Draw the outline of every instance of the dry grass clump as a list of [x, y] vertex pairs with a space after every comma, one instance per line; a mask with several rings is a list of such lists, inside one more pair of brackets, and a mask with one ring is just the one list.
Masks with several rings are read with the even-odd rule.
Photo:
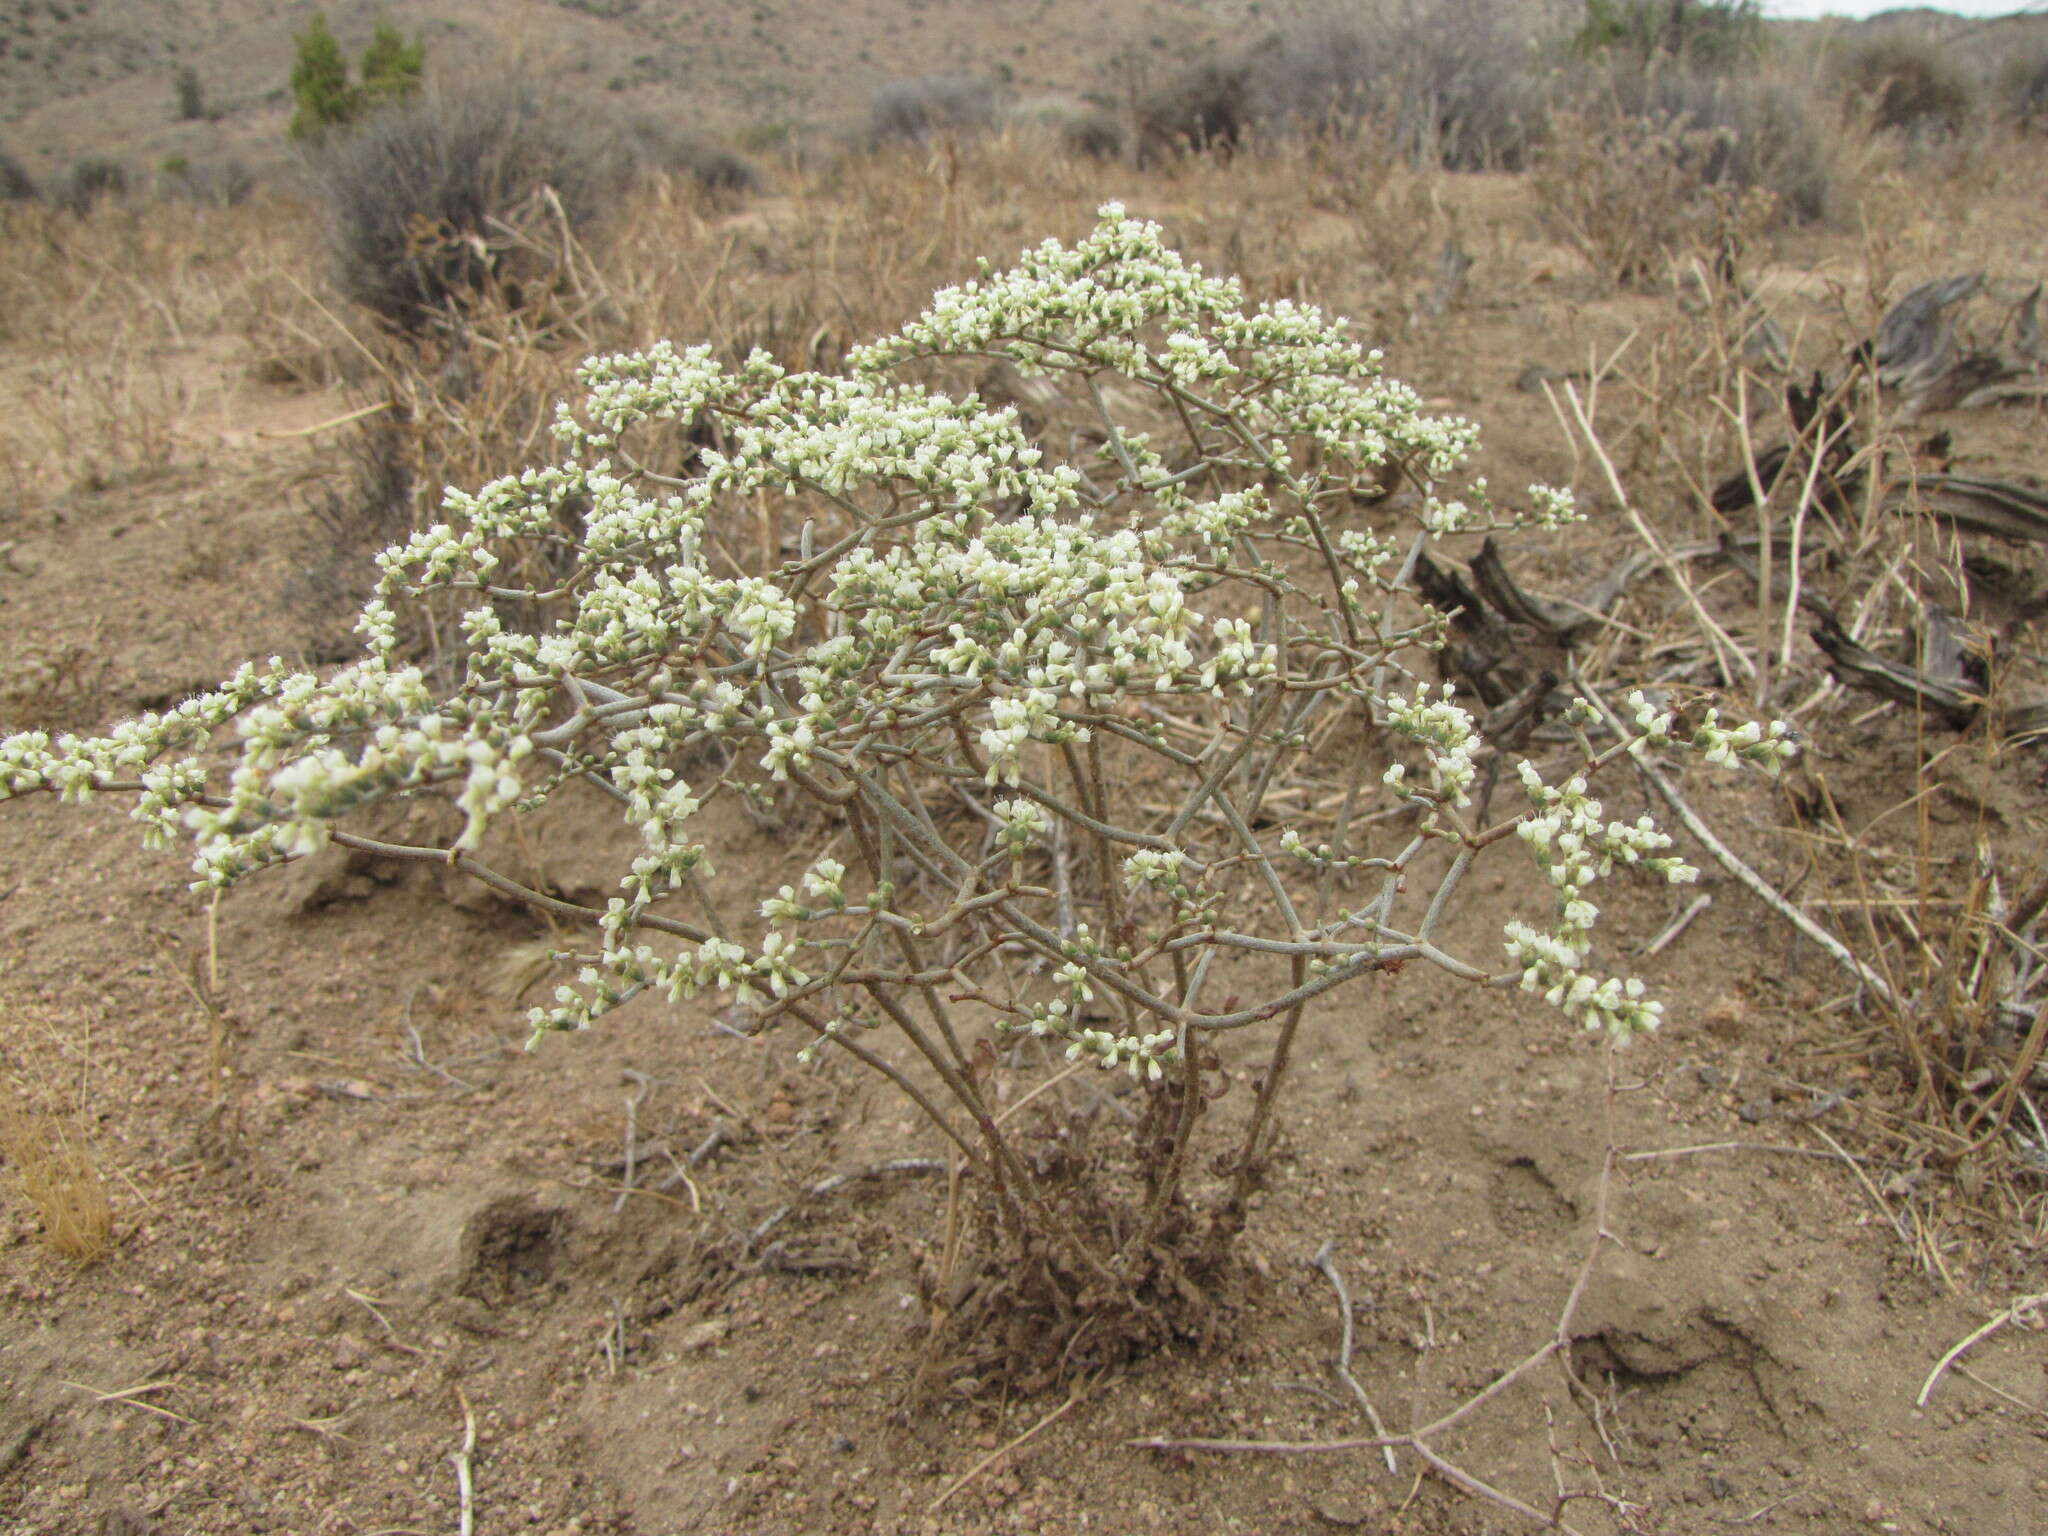
[[1701, 178], [1700, 165], [1715, 155], [1717, 136], [1650, 119], [1597, 120], [1566, 112], [1557, 118], [1557, 138], [1546, 150], [1535, 172], [1545, 226], [1580, 253], [1605, 278], [1624, 287], [1659, 284], [1674, 259], [1691, 252], [1714, 253], [1747, 245], [1772, 223], [1775, 207], [1768, 193]]
[[671, 176], [691, 181], [709, 193], [750, 194], [761, 190], [762, 180], [757, 166], [739, 154], [642, 112], [628, 115], [605, 130], [612, 140], [615, 153], [624, 152], [629, 173], [635, 180]]
[[528, 284], [545, 287], [559, 277], [560, 246], [526, 238], [521, 229], [552, 213], [563, 234], [592, 226], [633, 172], [632, 162], [613, 136], [588, 132], [587, 125], [529, 81], [513, 78], [431, 91], [376, 115], [354, 132], [325, 140], [306, 157], [307, 180], [325, 213], [336, 284], [350, 300], [402, 330], [419, 331], [434, 317], [494, 293], [518, 305]]
[[112, 1238], [112, 1207], [96, 1158], [77, 1123], [67, 1117], [38, 1113], [11, 1093], [0, 1099], [0, 1150], [23, 1197], [38, 1216], [42, 1241], [57, 1255], [80, 1264], [94, 1263], [110, 1250]]
[[994, 126], [997, 116], [995, 96], [989, 82], [970, 76], [937, 74], [889, 82], [876, 91], [870, 105], [866, 137], [870, 149], [894, 143], [927, 144], [941, 138], [959, 138], [985, 132]]
[[173, 201], [144, 205], [122, 200], [103, 203], [81, 218], [40, 203], [16, 206], [0, 227], [0, 340], [20, 345], [17, 407], [0, 420], [0, 483], [26, 510], [76, 489], [102, 489], [159, 475], [187, 451], [193, 419], [216, 407], [223, 380], [196, 362], [204, 340], [241, 331], [259, 311], [260, 274], [284, 262], [303, 267], [296, 211], [253, 202], [230, 210]]
[[0, 151], [0, 203], [27, 201], [35, 199], [40, 193], [34, 180], [15, 157]]
[[1540, 9], [1506, 7], [1483, 0], [1379, 0], [1362, 15], [1352, 6], [1338, 19], [1321, 19], [1283, 33], [1251, 61], [1255, 113], [1270, 128], [1311, 128], [1369, 121], [1415, 163], [1455, 170], [1518, 169], [1543, 134], [1546, 112], [1544, 68], [1547, 42]]
[[[2016, 848], [1990, 816], [1952, 830], [1940, 826], [1933, 809], [1959, 786], [2011, 777], [2010, 748], [1985, 735], [1954, 739], [1930, 722], [1913, 794], [1850, 821], [1822, 776], [1815, 796], [1793, 807], [1794, 827], [1810, 849], [1818, 914], [1882, 984], [1864, 991], [1866, 1024], [1851, 1026], [1833, 1049], [1875, 1068], [1875, 1081], [1890, 1091], [1864, 1118], [1876, 1146], [1914, 1173], [1897, 1186], [1910, 1220], [1896, 1223], [1928, 1273], [1959, 1289], [1940, 1231], [1964, 1215], [1976, 1223], [2029, 1225], [2039, 1219], [2048, 1178], [2048, 969], [2042, 962], [2048, 931], [2048, 883], [2037, 848]], [[1959, 1210], [1940, 1196], [1950, 1189], [1963, 1197]]]
[[1774, 225], [1820, 219], [1828, 210], [1833, 178], [1830, 143], [1789, 84], [1767, 79], [1732, 80], [1654, 65], [1646, 69], [1617, 68], [1581, 90], [1582, 106], [1561, 112], [1535, 171], [1539, 205], [1550, 228], [1614, 282], [1631, 286], [1658, 279], [1674, 256], [1703, 250], [1711, 254], [1744, 247]]
[[1839, 65], [1839, 84], [1850, 112], [1866, 116], [1873, 127], [1884, 131], [1956, 133], [1966, 125], [1974, 111], [1974, 91], [1968, 78], [1948, 52], [1932, 39], [1897, 34], [1874, 39], [1854, 49]]
[[1545, 55], [1551, 38], [1540, 9], [1524, 10], [1472, 0], [1378, 0], [1368, 7], [1313, 8], [1250, 49], [1196, 60], [1137, 98], [1139, 161], [1146, 164], [1172, 152], [1239, 149], [1250, 137], [1371, 133], [1395, 145], [1413, 162], [1458, 170], [1519, 168], [1545, 130]]
[[1122, 155], [1126, 141], [1125, 129], [1115, 116], [1104, 110], [1095, 109], [1067, 119], [1059, 125], [1059, 137], [1062, 149], [1068, 156], [1100, 161], [1115, 160]]
[[[1692, 572], [1669, 591], [1662, 615], [1694, 632], [1676, 643], [1640, 608], [1629, 615], [1654, 640], [1664, 686], [1726, 689], [1755, 713], [1793, 720], [1810, 749], [1791, 779], [1775, 847], [1795, 850], [1775, 910], [1827, 950], [1841, 970], [1803, 1075], [1833, 1078], [1823, 1059], [1873, 1091], [1843, 1117], [1897, 1175], [1887, 1186], [1898, 1230], [1931, 1274], [1954, 1281], [1942, 1234], [1965, 1214], [1984, 1231], [2038, 1219], [2048, 1174], [2044, 1049], [2048, 1044], [2048, 895], [2029, 792], [2038, 746], [2005, 736], [2008, 714], [2042, 699], [2038, 609], [2003, 583], [2011, 551], [1989, 560], [1985, 539], [1935, 514], [1917, 483], [1926, 470], [1925, 434], [1892, 391], [1838, 364], [1873, 333], [1900, 286], [1877, 278], [1868, 305], [1851, 301], [1778, 344], [1825, 371], [1767, 383], [1785, 361], [1748, 345], [1763, 317], [1740, 260], [1706, 257], [1681, 264], [1673, 314], [1646, 326], [1583, 389], [1616, 494]], [[1851, 636], [1869, 654], [1988, 702], [1970, 723], [1883, 693], [1832, 661], [1825, 635]], [[1865, 270], [1891, 271], [1892, 259], [1872, 238]], [[1954, 261], [1953, 246], [1927, 259]]]
[[100, 156], [88, 156], [77, 161], [52, 189], [51, 198], [57, 206], [74, 215], [83, 217], [102, 202], [126, 196], [131, 182], [126, 167], [114, 160]]
[[1138, 163], [1143, 167], [1175, 154], [1233, 150], [1243, 141], [1254, 119], [1250, 69], [1242, 62], [1207, 58], [1191, 65], [1150, 89], [1139, 100], [1136, 107]]
[[89, 1264], [104, 1256], [112, 1246], [113, 1211], [100, 1165], [87, 1133], [82, 1093], [68, 1093], [59, 1087], [55, 1063], [62, 1052], [46, 1032], [33, 1030], [14, 1008], [0, 1000], [0, 1035], [12, 1068], [0, 1086], [0, 1154], [13, 1185], [38, 1218], [41, 1240], [56, 1254], [75, 1263]]
[[2004, 115], [2017, 126], [2048, 132], [2048, 50], [2007, 59], [1998, 76], [1998, 98]]
[[1696, 147], [1688, 152], [1687, 166], [1703, 186], [1765, 191], [1772, 196], [1779, 217], [1799, 223], [1823, 218], [1829, 210], [1831, 144], [1806, 104], [1806, 95], [1799, 82], [1770, 73], [1728, 78], [1685, 69], [1654, 67], [1641, 70], [1618, 70], [1607, 76], [1608, 99], [1615, 117], [1623, 123], [1658, 126], [1692, 139]]
[[[10, 259], [0, 271], [0, 338], [34, 343], [22, 372], [29, 385], [0, 426], [0, 466], [13, 478], [23, 506], [77, 487], [95, 489], [160, 472], [174, 457], [176, 429], [190, 406], [179, 385], [162, 369], [160, 351], [180, 326], [177, 300], [149, 286], [162, 258], [184, 232], [167, 225], [150, 226], [126, 206], [112, 205], [84, 221], [46, 206], [21, 210], [10, 230]], [[120, 281], [128, 291], [111, 297], [100, 290]]]
[[235, 207], [246, 201], [256, 189], [256, 176], [243, 161], [232, 157], [221, 161], [193, 163], [177, 157], [159, 167], [154, 183], [154, 191], [159, 198], [180, 200], [218, 207]]

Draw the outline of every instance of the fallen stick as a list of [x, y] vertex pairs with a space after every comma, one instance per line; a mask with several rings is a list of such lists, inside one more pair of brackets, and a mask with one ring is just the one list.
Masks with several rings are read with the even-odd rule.
[[477, 1440], [475, 1416], [465, 1393], [458, 1385], [456, 1391], [464, 1414], [464, 1437], [461, 1446], [449, 1456], [457, 1477], [460, 1507], [459, 1520], [459, 1536], [473, 1536], [474, 1520], [472, 1458]]
[[2048, 1291], [2019, 1298], [2003, 1312], [1968, 1335], [1953, 1346], [1942, 1356], [1926, 1379], [1916, 1399], [1915, 1407], [1924, 1409], [1941, 1377], [1969, 1350], [2002, 1328], [2018, 1320], [2022, 1314], [2048, 1304]]
[[1702, 893], [1670, 924], [1648, 945], [1638, 953], [1645, 958], [1655, 956], [1677, 939], [1699, 914], [1708, 909], [1713, 902], [1710, 894]]
[[[1350, 1369], [1354, 1343], [1354, 1318], [1347, 1286], [1331, 1258], [1333, 1242], [1326, 1241], [1311, 1261], [1311, 1265], [1327, 1278], [1336, 1292], [1340, 1308], [1342, 1329], [1339, 1353], [1335, 1366], [1336, 1373], [1354, 1395], [1363, 1409], [1376, 1435], [1384, 1439], [1387, 1433], [1384, 1423]], [[1393, 1446], [1386, 1444], [1381, 1447], [1387, 1469], [1390, 1474], [1399, 1472]]]
[[1020, 1448], [1078, 1404], [1090, 1391], [1093, 1384], [1089, 1383], [1076, 1388], [1063, 1403], [1039, 1419], [1036, 1423], [1004, 1445], [988, 1453], [934, 1498], [928, 1506], [928, 1511], [935, 1512], [989, 1467]]

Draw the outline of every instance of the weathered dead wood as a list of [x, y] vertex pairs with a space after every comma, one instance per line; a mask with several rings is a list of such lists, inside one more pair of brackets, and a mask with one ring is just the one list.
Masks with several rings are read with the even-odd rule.
[[[1742, 465], [1719, 481], [1708, 495], [1712, 507], [1729, 518], [1755, 505], [1759, 486], [1767, 499], [1790, 472], [1796, 485], [1806, 482], [1811, 444], [1817, 436], [1825, 443], [1820, 471], [1814, 478], [1815, 502], [1834, 512], [1849, 507], [1856, 476], [1842, 477], [1841, 471], [1856, 456], [1857, 446], [1848, 428], [1848, 416], [1840, 387], [1831, 387], [1822, 372], [1815, 370], [1808, 385], [1788, 384], [1784, 404], [1796, 440], [1771, 446], [1757, 454], [1752, 477], [1750, 465]], [[1817, 421], [1822, 424], [1818, 434], [1813, 430]]]
[[1986, 277], [1982, 272], [1927, 280], [1908, 291], [1881, 320], [1872, 352], [1880, 384], [1906, 395], [1926, 386], [1947, 371], [1954, 357], [1955, 330], [1947, 312], [1982, 289]]
[[1594, 616], [1535, 598], [1522, 590], [1509, 572], [1494, 540], [1488, 537], [1469, 567], [1473, 581], [1486, 601], [1509, 622], [1533, 629], [1555, 644], [1567, 644], [1600, 621]]
[[[1950, 313], [1988, 287], [1981, 272], [1932, 280], [1911, 289], [1883, 319], [1870, 354], [1879, 382], [1899, 397], [1898, 420], [1910, 421], [1930, 412], [1974, 409], [2010, 401], [2048, 398], [2048, 380], [2039, 376], [2043, 361], [2038, 307], [2043, 285], [2037, 282], [2007, 312], [1992, 344], [1959, 351], [1958, 332]], [[2010, 349], [1999, 349], [2009, 333]]]
[[1829, 659], [1830, 669], [1843, 684], [1869, 691], [1937, 717], [1959, 730], [1975, 721], [1983, 702], [1981, 694], [1935, 679], [1918, 670], [1881, 656], [1856, 642], [1831, 614], [1822, 614], [1810, 635]]
[[[1924, 608], [1918, 647], [1922, 663], [1918, 669], [1881, 656], [1855, 642], [1831, 615], [1821, 618], [1811, 636], [1828, 657], [1831, 671], [1842, 683], [1912, 707], [1958, 730], [1969, 728], [1984, 715], [1986, 703], [1982, 660], [1962, 629], [1938, 604]], [[1997, 711], [1994, 717], [1996, 734], [2006, 743], [2048, 743], [2048, 700]]]
[[1886, 493], [1883, 504], [1890, 511], [1909, 514], [1924, 511], [1949, 522], [1963, 530], [2034, 543], [2048, 543], [2048, 495], [2013, 482], [1943, 473], [1929, 473], [1899, 483]]

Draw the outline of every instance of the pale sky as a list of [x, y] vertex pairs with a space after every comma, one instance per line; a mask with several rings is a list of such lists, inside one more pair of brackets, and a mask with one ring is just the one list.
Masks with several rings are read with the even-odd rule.
[[[1812, 18], [1827, 15], [1864, 17], [1887, 10], [1909, 8], [1902, 0], [1764, 0], [1763, 10], [1772, 16]], [[1965, 16], [1999, 16], [2021, 11], [2041, 11], [2048, 8], [2022, 0], [1930, 0], [1930, 7]]]

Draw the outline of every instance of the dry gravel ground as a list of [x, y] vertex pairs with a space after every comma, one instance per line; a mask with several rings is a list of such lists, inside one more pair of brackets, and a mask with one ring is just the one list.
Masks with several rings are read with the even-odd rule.
[[[924, 1313], [913, 1275], [941, 1232], [947, 1180], [897, 1172], [807, 1197], [822, 1178], [941, 1150], [898, 1106], [843, 1070], [800, 1068], [788, 1038], [735, 1039], [708, 1009], [632, 1010], [616, 1026], [523, 1052], [517, 1002], [546, 931], [527, 913], [447, 887], [438, 871], [327, 856], [230, 894], [217, 911], [217, 992], [208, 982], [209, 923], [176, 857], [144, 857], [117, 806], [80, 811], [40, 800], [0, 806], [0, 1015], [10, 1071], [36, 1066], [84, 1103], [117, 1209], [113, 1252], [82, 1270], [49, 1255], [21, 1202], [0, 1207], [0, 1529], [25, 1533], [457, 1532], [774, 1533], [1496, 1533], [1533, 1527], [1434, 1478], [1363, 1452], [1287, 1457], [1160, 1454], [1123, 1443], [1154, 1434], [1309, 1440], [1360, 1434], [1360, 1417], [1329, 1371], [1340, 1331], [1331, 1289], [1309, 1262], [1326, 1242], [1356, 1304], [1356, 1375], [1391, 1424], [1426, 1422], [1543, 1341], [1591, 1239], [1603, 1057], [1539, 1007], [1403, 974], [1311, 1019], [1290, 1119], [1213, 1349], [1179, 1348], [1035, 1398], [965, 1379], [915, 1400]], [[1673, 1008], [1666, 1032], [1624, 1058], [1617, 1136], [1631, 1150], [1723, 1147], [1620, 1165], [1606, 1248], [1572, 1332], [1578, 1389], [1546, 1367], [1444, 1439], [1462, 1466], [1540, 1506], [1562, 1486], [1581, 1531], [2032, 1534], [2048, 1519], [2048, 1355], [2023, 1320], [1984, 1342], [1919, 1410], [1914, 1396], [1942, 1352], [2043, 1276], [2040, 1225], [1982, 1223], [1866, 1133], [1893, 1080], [1852, 1049], [1840, 974], [1710, 867], [1711, 909], [1641, 971]], [[0, 513], [6, 726], [36, 707], [79, 726], [180, 696], [246, 657], [298, 650], [327, 623], [290, 579], [319, 556], [303, 497], [341, 469], [331, 435], [289, 436], [358, 402], [254, 381], [226, 341], [160, 356], [192, 388], [171, 467], [121, 483], [48, 488]], [[1571, 472], [1548, 407], [1511, 386], [1523, 367], [1611, 345], [1672, 300], [1608, 297], [1562, 253], [1501, 232], [1451, 313], [1391, 342], [1393, 370], [1485, 422], [1500, 484]], [[1895, 710], [1835, 735], [1827, 768], [1853, 824], [1911, 793], [1915, 728]], [[1686, 787], [1737, 848], [1784, 884], [1802, 867], [1773, 789], [1696, 777]], [[621, 836], [596, 807], [568, 805], [520, 854], [564, 890], [601, 889], [602, 853]], [[1913, 277], [1993, 260], [2038, 274], [2048, 254], [2018, 214], [1914, 251]], [[2042, 418], [2024, 405], [1950, 421], [1966, 461], [2014, 472], [2038, 462]], [[1859, 243], [1817, 235], [1774, 274], [1821, 325], [1829, 283], [1848, 283]], [[2000, 766], [1995, 839], [2040, 846], [2039, 755]], [[1646, 945], [1692, 895], [1643, 885], [1612, 904], [1608, 954]], [[1530, 564], [1568, 588], [1628, 537], [1608, 508], [1579, 543]], [[804, 851], [762, 833], [718, 877], [732, 891], [781, 883]], [[1450, 937], [1481, 952], [1516, 890], [1479, 891]], [[1929, 1220], [1954, 1284], [1940, 1283], [1893, 1227], [1901, 1210]], [[38, 361], [10, 342], [0, 357], [11, 412]], [[1984, 818], [1941, 795], [1940, 835], [1969, 841]], [[1475, 227], [1512, 204], [1514, 184], [1472, 185]], [[634, 1100], [639, 1192], [621, 1195], [628, 1099]], [[1861, 1171], [1829, 1153], [1822, 1131], [1879, 1159]]]

